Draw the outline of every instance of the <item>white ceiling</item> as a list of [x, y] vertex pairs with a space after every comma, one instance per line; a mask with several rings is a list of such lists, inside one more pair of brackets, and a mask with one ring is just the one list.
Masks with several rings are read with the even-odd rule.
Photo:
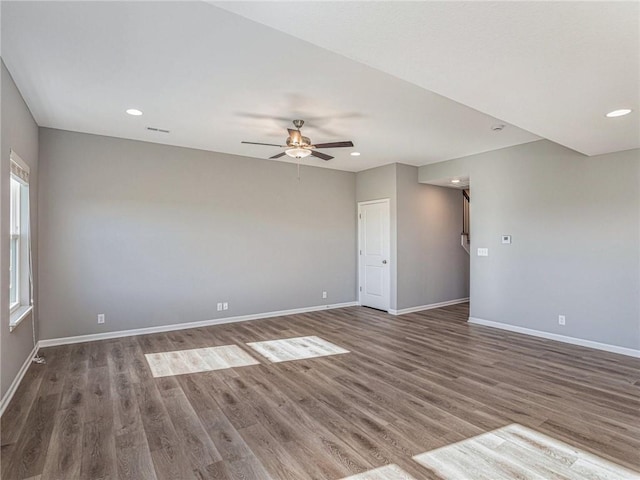
[[[201, 2], [2, 2], [2, 56], [40, 126], [44, 126], [265, 158], [281, 151], [277, 148], [242, 145], [240, 140], [283, 143], [290, 120], [297, 118], [308, 120], [303, 132], [315, 142], [353, 140], [356, 148], [328, 150], [335, 160], [305, 159], [303, 163], [354, 171], [394, 162], [420, 165], [533, 141], [540, 135], [588, 154], [638, 147], [638, 8], [632, 4], [533, 3], [437, 2], [296, 2], [293, 16], [290, 3], [234, 2], [216, 6]], [[624, 105], [636, 109], [632, 115], [613, 120], [603, 118], [605, 112]], [[145, 111], [142, 117], [130, 117], [123, 112], [131, 106]], [[146, 131], [147, 126], [172, 130], [169, 134]], [[508, 124], [499, 134], [489, 128], [496, 123]], [[360, 157], [348, 156], [354, 149], [363, 153]]]
[[[295, 4], [295, 15], [305, 21], [291, 21], [291, 4], [284, 2], [216, 2], [225, 8], [410, 82], [588, 155], [593, 155], [640, 147], [640, 2], [589, 1], [585, 2], [561, 1], [463, 2], [299, 2]], [[630, 116], [613, 119], [604, 118], [606, 112], [625, 107], [636, 110]]]
[[[461, 189], [467, 189], [470, 185], [470, 178], [467, 176], [457, 176], [453, 177], [446, 177], [434, 180], [431, 180], [423, 183], [440, 186], [448, 188]], [[458, 182], [454, 183], [451, 181], [458, 180]]]
[[[305, 159], [303, 163], [354, 171], [394, 162], [420, 165], [537, 140], [536, 136], [510, 124], [500, 133], [492, 132], [491, 125], [503, 122], [405, 81], [204, 2], [2, 2], [2, 56], [39, 125], [43, 126], [265, 158], [280, 152], [279, 148], [242, 145], [241, 140], [282, 144], [294, 117], [308, 120], [303, 132], [316, 143], [353, 139], [356, 148], [323, 150], [337, 157], [333, 160]], [[139, 108], [145, 115], [136, 118], [123, 113], [129, 107]], [[171, 130], [170, 134], [146, 131], [147, 126]], [[363, 154], [358, 158], [348, 154], [356, 150]]]

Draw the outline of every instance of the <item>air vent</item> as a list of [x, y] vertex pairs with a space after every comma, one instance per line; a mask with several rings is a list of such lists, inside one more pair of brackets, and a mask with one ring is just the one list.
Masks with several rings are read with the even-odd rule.
[[147, 127], [147, 130], [156, 132], [165, 133], [170, 133], [170, 131], [169, 130], [152, 127]]

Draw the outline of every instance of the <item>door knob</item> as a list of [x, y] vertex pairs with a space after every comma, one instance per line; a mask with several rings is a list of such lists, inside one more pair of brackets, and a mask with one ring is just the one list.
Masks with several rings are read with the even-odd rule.
[[387, 264], [387, 260], [383, 260], [382, 262], [383, 264]]

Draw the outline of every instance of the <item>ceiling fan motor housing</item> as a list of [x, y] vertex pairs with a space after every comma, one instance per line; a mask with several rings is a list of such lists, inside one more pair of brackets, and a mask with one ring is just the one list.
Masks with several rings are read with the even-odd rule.
[[311, 145], [311, 141], [309, 137], [303, 136], [301, 136], [301, 143], [294, 142], [291, 137], [288, 137], [286, 141], [286, 145], [292, 147], [303, 146], [307, 146]]

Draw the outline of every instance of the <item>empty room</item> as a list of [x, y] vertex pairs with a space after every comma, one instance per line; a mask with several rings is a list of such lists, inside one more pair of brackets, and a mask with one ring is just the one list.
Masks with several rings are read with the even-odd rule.
[[640, 1], [420, 1], [0, 1], [0, 6], [0, 476], [2, 480], [381, 480], [640, 479]]

